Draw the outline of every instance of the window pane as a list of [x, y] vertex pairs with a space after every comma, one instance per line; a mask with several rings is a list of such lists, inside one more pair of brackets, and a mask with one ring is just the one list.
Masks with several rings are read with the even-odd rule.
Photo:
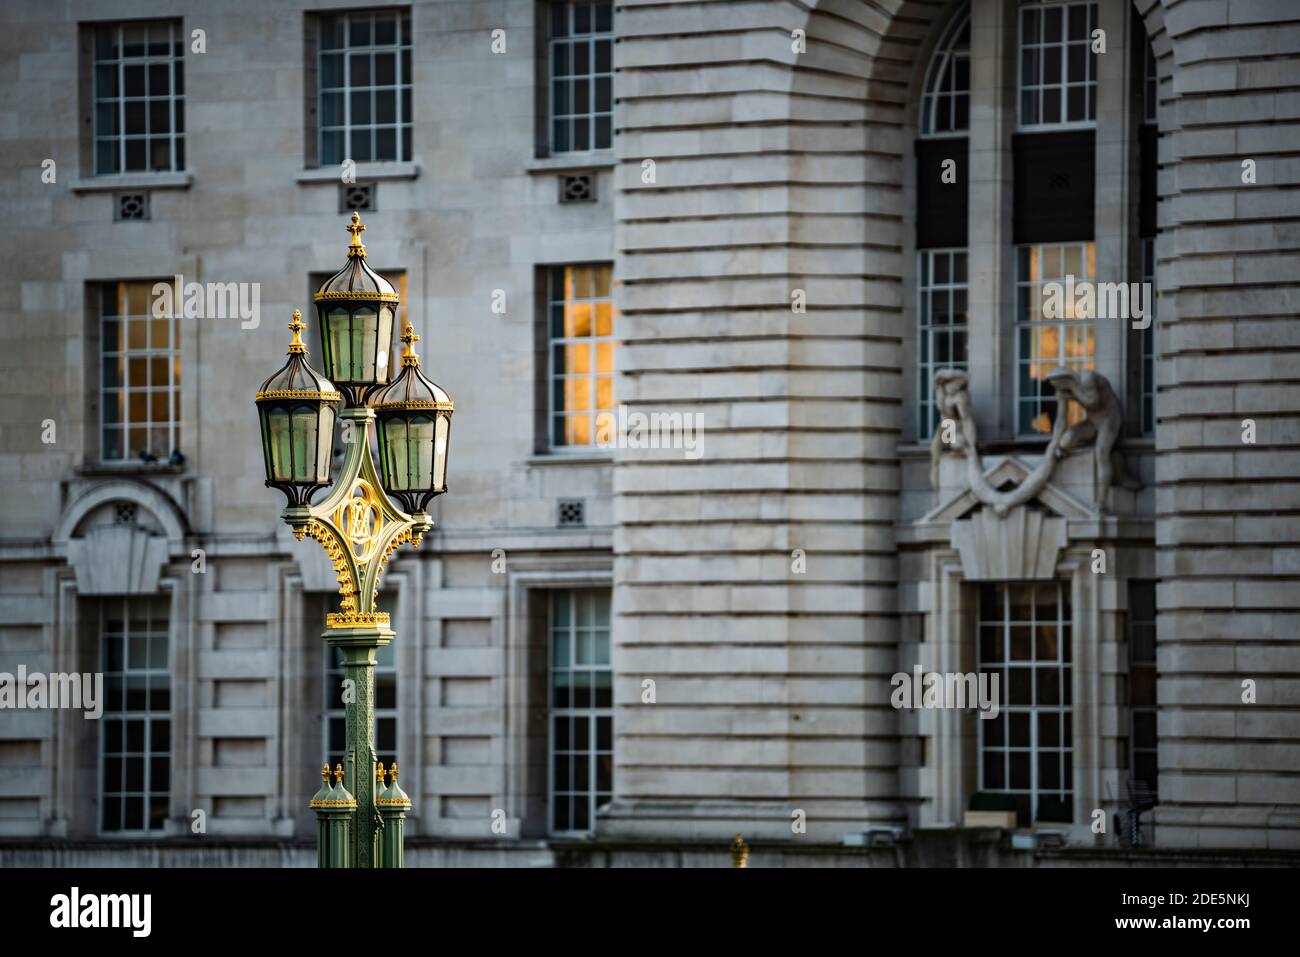
[[[143, 449], [169, 455], [175, 444], [168, 436], [167, 424], [179, 421], [174, 411], [178, 405], [180, 378], [178, 327], [172, 318], [151, 318], [153, 280], [104, 285], [98, 298], [102, 309], [100, 348], [103, 354], [100, 363], [101, 423], [105, 425], [101, 455], [106, 460], [123, 458]], [[150, 426], [163, 426], [161, 433], [151, 433]], [[127, 441], [122, 439], [122, 425], [127, 426]]]
[[[106, 811], [99, 824], [103, 832], [159, 832], [164, 824], [170, 777], [170, 736], [169, 732], [170, 678], [165, 650], [171, 610], [167, 598], [102, 598], [99, 609], [99, 633], [107, 699], [104, 707], [118, 716], [106, 722], [101, 742], [99, 779]], [[155, 809], [147, 819], [144, 808], [151, 804]]]
[[946, 27], [927, 67], [925, 87], [922, 95], [920, 132], [924, 135], [967, 131], [968, 127], [969, 61], [969, 14], [964, 8], [962, 13]]
[[558, 833], [586, 831], [594, 823], [596, 807], [607, 800], [613, 786], [613, 728], [612, 673], [610, 669], [608, 631], [610, 602], [608, 589], [559, 589], [549, 593], [550, 672], [552, 712], [550, 719], [550, 794], [552, 830]]
[[550, 92], [550, 148], [553, 153], [609, 148], [612, 133], [607, 114], [612, 107], [612, 87], [610, 77], [612, 69], [612, 6], [603, 12], [597, 10], [594, 20], [591, 4], [552, 3], [548, 56]]
[[548, 274], [549, 353], [550, 385], [547, 391], [553, 414], [551, 446], [586, 445], [596, 441], [596, 433], [589, 416], [573, 417], [560, 414], [614, 408], [613, 379], [615, 341], [612, 336], [615, 314], [610, 297], [609, 266], [571, 266], [552, 269]]
[[966, 346], [967, 318], [966, 252], [960, 250], [924, 250], [918, 253], [917, 318], [916, 322], [917, 394], [925, 399], [917, 417], [917, 436], [921, 441], [932, 436], [935, 416], [929, 413], [936, 377], [942, 370], [967, 370]]
[[1095, 116], [1095, 94], [1096, 72], [1091, 46], [1091, 23], [1095, 22], [1096, 0], [1068, 3], [1023, 3], [1020, 12], [1020, 44], [1019, 59], [1020, 113], [1020, 126], [1042, 126], [1090, 122]]
[[[1019, 824], [1023, 826], [1038, 814], [1043, 799], [1071, 803], [1069, 770], [1072, 759], [1068, 699], [1060, 693], [1070, 680], [1068, 669], [1057, 666], [1057, 651], [1068, 639], [1068, 611], [1061, 582], [1032, 587], [997, 585], [980, 586], [978, 597], [978, 623], [977, 670], [982, 674], [1002, 675], [1004, 708], [997, 719], [978, 721], [981, 789], [986, 792], [1009, 794], [1016, 803]], [[1010, 668], [1001, 664], [997, 636], [1032, 631], [1035, 637], [1027, 657]], [[1024, 640], [1010, 640], [1024, 652]], [[1013, 648], [1013, 658], [1021, 657]]]

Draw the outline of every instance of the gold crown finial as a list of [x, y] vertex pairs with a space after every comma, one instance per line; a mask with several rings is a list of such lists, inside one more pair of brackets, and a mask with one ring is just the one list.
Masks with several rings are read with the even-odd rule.
[[414, 343], [419, 341], [421, 337], [416, 334], [410, 321], [406, 319], [403, 333], [400, 339], [404, 344], [402, 359], [403, 366], [419, 366], [419, 359], [414, 350]]
[[334, 771], [335, 783], [337, 785], [341, 783], [344, 775], [344, 772], [341, 763], [337, 763]]
[[731, 847], [731, 852], [733, 867], [738, 868], [747, 868], [749, 849], [741, 834], [737, 833]]
[[361, 223], [358, 211], [353, 211], [351, 221], [346, 228], [351, 233], [351, 239], [348, 251], [348, 257], [360, 256], [364, 258], [366, 254], [366, 250], [360, 238], [360, 234], [367, 228]]
[[322, 768], [321, 775], [326, 785], [329, 783], [330, 771], [327, 762]]
[[396, 761], [391, 763], [390, 773], [393, 782], [396, 783], [398, 778], [398, 766]]
[[385, 779], [385, 772], [382, 760], [376, 763], [376, 779], [378, 783], [383, 784]]
[[291, 354], [296, 353], [301, 354], [305, 354], [306, 350], [304, 345], [301, 340], [300, 335], [305, 326], [302, 320], [300, 310], [294, 309], [292, 316], [292, 321], [287, 325], [293, 334], [293, 338], [289, 346], [288, 352]]

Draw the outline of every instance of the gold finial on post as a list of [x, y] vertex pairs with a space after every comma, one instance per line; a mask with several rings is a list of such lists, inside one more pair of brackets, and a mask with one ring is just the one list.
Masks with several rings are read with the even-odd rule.
[[376, 781], [382, 785], [385, 780], [385, 770], [381, 760], [376, 763]]
[[391, 763], [390, 773], [393, 782], [396, 783], [398, 778], [398, 766], [396, 761]]
[[291, 322], [287, 325], [293, 334], [293, 338], [289, 346], [288, 353], [291, 354], [297, 353], [303, 355], [306, 351], [305, 346], [301, 340], [300, 335], [305, 326], [302, 319], [300, 310], [294, 309]]
[[400, 339], [404, 344], [402, 363], [404, 367], [410, 366], [419, 367], [419, 359], [414, 350], [414, 343], [419, 341], [421, 337], [416, 334], [410, 321], [406, 319], [403, 333]]
[[738, 868], [747, 868], [747, 864], [749, 853], [749, 848], [740, 833], [737, 833], [731, 847], [731, 854], [733, 867]]
[[336, 786], [341, 784], [344, 774], [343, 768], [341, 763], [337, 763], [334, 772], [335, 782]]
[[351, 239], [348, 251], [349, 258], [357, 256], [364, 258], [366, 254], [365, 248], [360, 238], [360, 234], [367, 228], [361, 223], [358, 211], [353, 211], [351, 221], [346, 228], [351, 233]]
[[322, 766], [321, 776], [326, 785], [330, 784], [329, 783], [330, 771], [327, 763]]

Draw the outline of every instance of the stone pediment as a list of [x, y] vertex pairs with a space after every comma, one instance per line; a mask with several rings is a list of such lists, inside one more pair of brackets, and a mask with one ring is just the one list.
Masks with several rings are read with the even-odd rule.
[[[918, 525], [952, 523], [983, 507], [983, 503], [969, 487], [945, 486], [940, 489], [951, 493], [948, 498], [917, 521]], [[1088, 520], [1096, 517], [1084, 503], [1049, 481], [1029, 501], [1038, 503], [1054, 515], [1066, 520]], [[1012, 456], [996, 456], [982, 472], [986, 481], [992, 489], [999, 489], [1008, 484], [1020, 487], [1030, 476], [1034, 470], [1019, 458]], [[1017, 506], [1012, 512], [1023, 510], [1024, 506]]]
[[168, 558], [168, 544], [166, 539], [137, 527], [104, 525], [90, 529], [83, 537], [71, 539], [67, 547], [68, 561], [75, 571], [78, 591], [83, 595], [148, 595], [157, 593], [161, 570]]
[[1067, 542], [1066, 520], [1026, 506], [1017, 506], [1000, 518], [991, 508], [983, 507], [968, 518], [953, 522], [950, 527], [950, 542], [959, 554], [964, 578], [968, 581], [999, 581], [1054, 580], [1059, 555]]
[[165, 493], [147, 482], [123, 478], [97, 483], [70, 503], [61, 515], [51, 538], [56, 553], [64, 557], [75, 572], [78, 592], [83, 595], [157, 594], [162, 572], [168, 561], [186, 555], [187, 524], [181, 508]]

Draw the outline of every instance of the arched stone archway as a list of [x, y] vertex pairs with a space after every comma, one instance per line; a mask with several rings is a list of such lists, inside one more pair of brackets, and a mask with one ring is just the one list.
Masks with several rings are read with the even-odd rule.
[[[125, 478], [99, 483], [65, 507], [50, 538], [56, 553], [75, 570], [78, 592], [82, 595], [156, 593], [161, 572], [167, 561], [184, 555], [188, 525], [182, 509], [167, 495], [149, 483]], [[93, 518], [114, 504], [128, 504], [148, 517], [132, 515], [130, 521], [95, 522]]]

